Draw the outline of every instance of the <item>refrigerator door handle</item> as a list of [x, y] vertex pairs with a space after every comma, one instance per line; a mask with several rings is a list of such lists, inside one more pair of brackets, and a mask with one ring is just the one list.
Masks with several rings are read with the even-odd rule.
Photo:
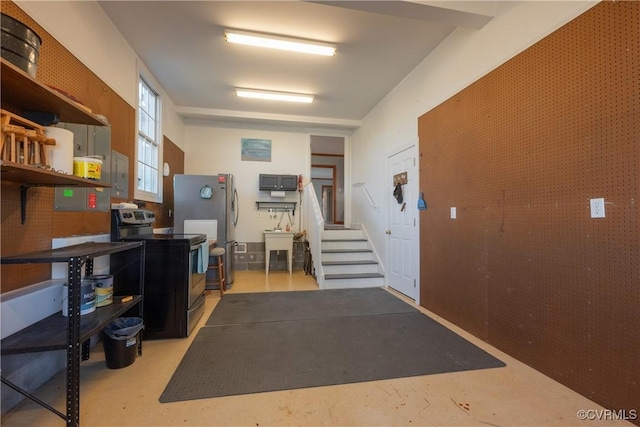
[[239, 219], [239, 210], [238, 195], [237, 190], [234, 189], [234, 195], [232, 203], [232, 210], [235, 210], [235, 216], [233, 224], [234, 228], [237, 224]]

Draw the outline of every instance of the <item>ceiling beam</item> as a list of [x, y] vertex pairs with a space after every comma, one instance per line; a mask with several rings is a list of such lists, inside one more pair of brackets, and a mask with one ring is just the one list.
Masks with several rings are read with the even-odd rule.
[[208, 120], [233, 122], [238, 121], [260, 123], [267, 123], [298, 127], [315, 127], [341, 129], [354, 130], [361, 126], [362, 122], [358, 120], [304, 116], [252, 112], [215, 109], [193, 107], [179, 106], [174, 109], [178, 115], [186, 119], [204, 119]]
[[474, 29], [480, 29], [494, 17], [496, 1], [422, 1], [414, 0], [412, 1], [309, 1], [314, 3], [345, 8], [396, 17], [419, 20]]

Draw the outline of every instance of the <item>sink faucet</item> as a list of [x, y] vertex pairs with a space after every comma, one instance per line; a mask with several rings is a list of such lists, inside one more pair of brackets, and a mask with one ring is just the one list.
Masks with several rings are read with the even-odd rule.
[[292, 225], [292, 222], [291, 217], [288, 210], [283, 210], [280, 217], [279, 221], [275, 230], [280, 231], [282, 231], [281, 224], [285, 212], [286, 212], [288, 216], [289, 220], [289, 224]]
[[284, 211], [282, 211], [280, 218], [276, 227], [274, 230], [275, 231], [280, 231], [282, 230], [281, 226], [282, 218], [283, 220]]

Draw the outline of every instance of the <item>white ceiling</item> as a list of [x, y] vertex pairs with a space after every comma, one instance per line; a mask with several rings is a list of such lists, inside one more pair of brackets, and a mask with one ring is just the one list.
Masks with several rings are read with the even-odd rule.
[[[222, 121], [262, 121], [335, 128], [355, 128], [371, 109], [458, 26], [474, 29], [481, 28], [495, 13], [496, 2], [472, 1], [350, 1], [326, 2], [284, 1], [113, 1], [99, 1], [103, 9], [165, 90], [183, 117]], [[328, 42], [339, 46], [335, 57], [321, 57], [227, 44], [224, 39], [224, 30], [228, 28], [261, 32]], [[316, 100], [311, 104], [277, 103], [236, 98], [234, 87], [314, 94]]]

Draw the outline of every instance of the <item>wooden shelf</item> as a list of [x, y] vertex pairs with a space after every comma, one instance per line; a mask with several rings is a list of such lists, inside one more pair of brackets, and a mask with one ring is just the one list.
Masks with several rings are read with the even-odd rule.
[[110, 188], [111, 185], [70, 175], [67, 175], [32, 166], [14, 163], [0, 160], [0, 180], [5, 181], [21, 183], [21, 223], [25, 225], [26, 219], [27, 190], [32, 187], [45, 186], [78, 186], [76, 187]]
[[107, 188], [112, 187], [108, 184], [82, 178], [72, 175], [68, 175], [28, 165], [25, 165], [7, 161], [0, 161], [1, 181], [6, 181], [22, 183], [31, 186], [67, 186], [90, 187], [100, 187]]
[[104, 126], [108, 124], [69, 98], [39, 82], [3, 58], [1, 58], [1, 78], [2, 108], [10, 111], [16, 107], [23, 111], [12, 111], [19, 114], [25, 111], [33, 111], [55, 113], [59, 116], [59, 121], [91, 125]]

